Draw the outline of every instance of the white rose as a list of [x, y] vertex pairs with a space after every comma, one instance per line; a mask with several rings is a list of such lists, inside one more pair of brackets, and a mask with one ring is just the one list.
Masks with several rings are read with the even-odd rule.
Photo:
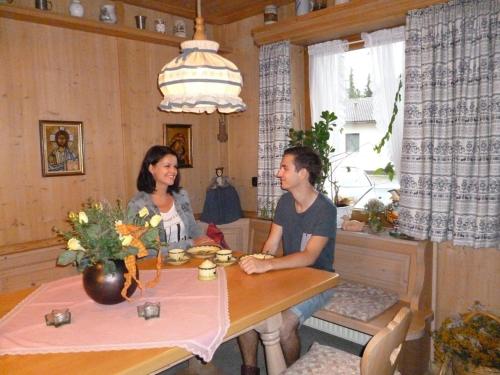
[[134, 238], [130, 235], [125, 235], [127, 236], [122, 237], [121, 242], [123, 246], [128, 246], [132, 243], [133, 239]]
[[155, 227], [160, 223], [161, 219], [161, 215], [156, 214], [151, 218], [150, 223], [150, 225], [153, 227]]
[[72, 238], [68, 240], [67, 245], [68, 249], [71, 250], [75, 251], [80, 250], [85, 251], [85, 250], [81, 245], [79, 240], [75, 238]]
[[78, 219], [80, 224], [83, 223], [88, 223], [88, 218], [85, 212], [81, 211], [80, 211], [78, 215]]
[[145, 217], [149, 215], [149, 212], [147, 208], [145, 207], [144, 207], [138, 212], [140, 213], [138, 213], [141, 218]]

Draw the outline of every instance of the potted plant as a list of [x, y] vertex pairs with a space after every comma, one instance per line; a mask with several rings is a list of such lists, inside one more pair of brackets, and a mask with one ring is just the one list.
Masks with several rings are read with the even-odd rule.
[[451, 362], [453, 368], [454, 374], [460, 375], [471, 374], [500, 374], [500, 321], [499, 317], [492, 313], [484, 310], [478, 301], [466, 313], [462, 313], [456, 316], [446, 318], [439, 329], [433, 333], [433, 335], [436, 361], [441, 364], [440, 374], [445, 374]]
[[133, 216], [127, 215], [119, 202], [113, 207], [109, 205], [89, 200], [78, 213], [70, 212], [68, 218], [71, 230], [64, 232], [54, 228], [55, 233], [67, 240], [67, 249], [60, 254], [57, 260], [57, 264], [63, 266], [74, 264], [83, 275], [84, 287], [88, 295], [98, 303], [109, 304], [117, 303], [129, 298], [137, 286], [142, 289], [143, 285], [139, 282], [136, 264], [136, 259], [148, 255], [148, 249], [157, 251], [157, 277], [146, 286], [154, 286], [159, 280], [159, 271], [161, 267], [161, 258], [158, 225], [161, 220], [160, 215], [151, 215], [145, 207]]
[[364, 208], [368, 214], [368, 225], [372, 232], [377, 233], [383, 231], [383, 224], [380, 216], [384, 213], [385, 209], [385, 205], [379, 199], [373, 198], [368, 201]]
[[[290, 129], [289, 134], [290, 141], [289, 146], [308, 146], [315, 150], [319, 155], [322, 163], [322, 170], [316, 185], [317, 190], [327, 195], [327, 192], [324, 185], [327, 180], [331, 180], [333, 169], [332, 170], [331, 155], [335, 152], [335, 148], [329, 145], [329, 141], [331, 133], [336, 125], [334, 122], [337, 118], [334, 112], [324, 111], [320, 115], [321, 120], [315, 123], [311, 130], [300, 130]], [[337, 208], [337, 228], [341, 228], [342, 223], [345, 217], [350, 218], [352, 212], [351, 199], [339, 197], [339, 186], [336, 181], [331, 181], [334, 189], [333, 197], [333, 201]]]

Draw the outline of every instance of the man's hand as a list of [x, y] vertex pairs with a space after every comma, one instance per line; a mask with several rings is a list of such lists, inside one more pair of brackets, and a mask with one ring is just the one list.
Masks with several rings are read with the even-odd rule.
[[239, 264], [243, 271], [248, 274], [259, 273], [264, 273], [272, 269], [271, 260], [261, 260], [251, 256], [247, 256], [240, 260]]

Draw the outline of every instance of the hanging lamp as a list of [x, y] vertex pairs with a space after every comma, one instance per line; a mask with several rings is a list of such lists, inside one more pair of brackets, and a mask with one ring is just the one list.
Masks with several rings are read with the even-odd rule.
[[165, 111], [174, 112], [212, 113], [216, 110], [222, 113], [229, 113], [243, 111], [247, 108], [239, 96], [242, 86], [242, 76], [237, 66], [230, 61], [217, 54], [219, 44], [214, 41], [207, 40], [204, 30], [204, 21], [201, 15], [201, 7], [200, 0], [198, 0], [195, 32], [193, 40], [181, 42], [181, 54], [163, 67], [158, 78], [159, 87], [164, 97], [158, 108]]

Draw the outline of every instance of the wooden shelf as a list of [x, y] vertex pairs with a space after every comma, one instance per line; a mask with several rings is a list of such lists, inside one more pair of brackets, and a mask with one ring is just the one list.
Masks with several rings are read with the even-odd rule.
[[[41, 24], [94, 33], [151, 43], [176, 47], [180, 47], [180, 44], [187, 39], [144, 30], [135, 29], [115, 24], [108, 24], [96, 21], [68, 16], [41, 10], [24, 8], [7, 5], [0, 5], [0, 17]], [[218, 52], [225, 53], [231, 53], [230, 49], [221, 46]]]
[[421, 8], [444, 2], [444, 0], [351, 0], [351, 2], [328, 7], [322, 10], [314, 11], [302, 16], [291, 17], [275, 24], [258, 27], [252, 30], [252, 35], [256, 44], [261, 45], [289, 39], [291, 43], [304, 46], [320, 42], [376, 30], [405, 25], [406, 15], [409, 10]]

